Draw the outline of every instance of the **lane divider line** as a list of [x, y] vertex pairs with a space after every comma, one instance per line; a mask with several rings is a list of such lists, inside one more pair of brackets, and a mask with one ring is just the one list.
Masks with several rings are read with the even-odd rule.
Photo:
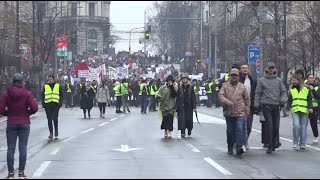
[[104, 122], [104, 123], [97, 125], [100, 127], [101, 127], [109, 123], [110, 122]]
[[200, 150], [196, 148], [191, 144], [190, 143], [186, 143], [186, 146], [190, 147], [193, 152], [202, 152]]
[[114, 118], [109, 121], [114, 121], [118, 118]]
[[56, 155], [59, 151], [61, 147], [58, 147], [49, 154], [53, 155]]
[[62, 143], [65, 143], [75, 138], [76, 138], [76, 136], [72, 136], [62, 141]]
[[96, 128], [92, 128], [88, 129], [84, 131], [80, 132], [83, 134], [91, 131], [95, 129]]
[[41, 176], [44, 172], [46, 168], [50, 165], [51, 161], [45, 161], [39, 166], [38, 170], [37, 168], [32, 177], [33, 178], [37, 178], [41, 177]]
[[210, 158], [208, 157], [203, 158], [205, 161], [214, 167], [219, 171], [225, 175], [232, 175], [232, 173], [227, 170], [220, 165]]

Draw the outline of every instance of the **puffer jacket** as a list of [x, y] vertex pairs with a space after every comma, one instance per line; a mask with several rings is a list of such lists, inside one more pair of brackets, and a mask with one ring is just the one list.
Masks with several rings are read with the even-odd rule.
[[12, 85], [0, 100], [0, 114], [8, 117], [7, 122], [7, 124], [30, 124], [30, 115], [35, 114], [38, 110], [38, 104], [35, 100], [31, 92], [27, 90], [27, 89], [20, 85]]
[[[243, 83], [239, 82], [238, 83], [234, 85], [229, 82], [231, 81], [226, 81], [228, 82], [223, 83], [222, 87], [219, 93], [219, 99], [222, 104], [223, 104], [224, 108], [224, 110], [228, 111], [230, 113], [225, 114], [225, 117], [233, 117], [248, 116], [250, 111], [250, 97], [246, 90], [245, 86]], [[232, 101], [233, 105], [229, 107], [228, 103], [229, 105]], [[237, 89], [236, 91], [237, 87], [238, 85], [238, 91]]]
[[102, 85], [98, 85], [100, 86], [97, 88], [96, 98], [98, 103], [107, 103], [110, 96], [109, 94], [109, 90], [107, 86], [105, 84], [104, 88]]

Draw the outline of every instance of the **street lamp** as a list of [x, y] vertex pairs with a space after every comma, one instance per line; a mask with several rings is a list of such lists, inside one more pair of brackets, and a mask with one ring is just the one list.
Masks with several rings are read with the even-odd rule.
[[131, 52], [131, 32], [136, 29], [140, 29], [145, 27], [136, 27], [138, 28], [134, 28], [129, 31], [129, 55]]

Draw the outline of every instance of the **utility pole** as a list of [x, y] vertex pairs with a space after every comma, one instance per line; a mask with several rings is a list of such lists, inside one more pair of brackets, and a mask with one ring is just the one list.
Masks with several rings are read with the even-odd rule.
[[[144, 12], [144, 31], [148, 30], [147, 29], [146, 16], [146, 9]], [[146, 38], [144, 38], [144, 57], [147, 58], [146, 47]]]
[[[32, 33], [33, 37], [32, 42], [32, 67], [35, 67], [35, 1], [32, 1], [32, 11], [33, 15], [32, 26]], [[30, 77], [31, 75], [32, 69], [30, 72]]]
[[[211, 20], [210, 11], [211, 13], [210, 9], [211, 9], [210, 5], [211, 5], [209, 0], [209, 8], [208, 13], [209, 11], [208, 22], [208, 26], [209, 42], [209, 50], [208, 48], [209, 54], [210, 62], [207, 63], [208, 67], [208, 78], [212, 78], [211, 77], [212, 72], [211, 74], [212, 59], [212, 53], [211, 51], [212, 47], [211, 43], [212, 45], [211, 36], [212, 38], [211, 33]], [[216, 78], [215, 76], [214, 78]], [[216, 70], [216, 67], [215, 68]]]
[[217, 36], [216, 38], [217, 34], [216, 32], [214, 35], [214, 44], [215, 42], [214, 49], [214, 56], [215, 64], [214, 62], [215, 66], [215, 78], [218, 79], [218, 69], [217, 65], [220, 64], [216, 61], [218, 61], [217, 58]]
[[19, 1], [16, 1], [16, 52], [17, 62], [18, 60], [17, 65], [17, 73], [21, 73], [21, 60], [19, 42], [19, 33], [20, 35], [19, 30]]
[[202, 62], [203, 58], [202, 50], [203, 40], [203, 14], [202, 1], [200, 1], [200, 59]]

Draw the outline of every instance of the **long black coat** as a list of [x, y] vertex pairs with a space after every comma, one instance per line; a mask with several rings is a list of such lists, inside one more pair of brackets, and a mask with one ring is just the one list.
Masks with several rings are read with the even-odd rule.
[[81, 97], [80, 104], [80, 108], [83, 109], [92, 109], [93, 105], [93, 100], [95, 96], [94, 90], [91, 87], [87, 92], [85, 84], [84, 84], [80, 90]]
[[[189, 84], [185, 90], [182, 86], [179, 86], [177, 94], [176, 102], [178, 114], [178, 130], [183, 130], [187, 128], [188, 130], [192, 130], [193, 128], [193, 109], [196, 109], [196, 98], [193, 86], [190, 85]], [[187, 96], [185, 96], [185, 94], [184, 90], [188, 91]]]

